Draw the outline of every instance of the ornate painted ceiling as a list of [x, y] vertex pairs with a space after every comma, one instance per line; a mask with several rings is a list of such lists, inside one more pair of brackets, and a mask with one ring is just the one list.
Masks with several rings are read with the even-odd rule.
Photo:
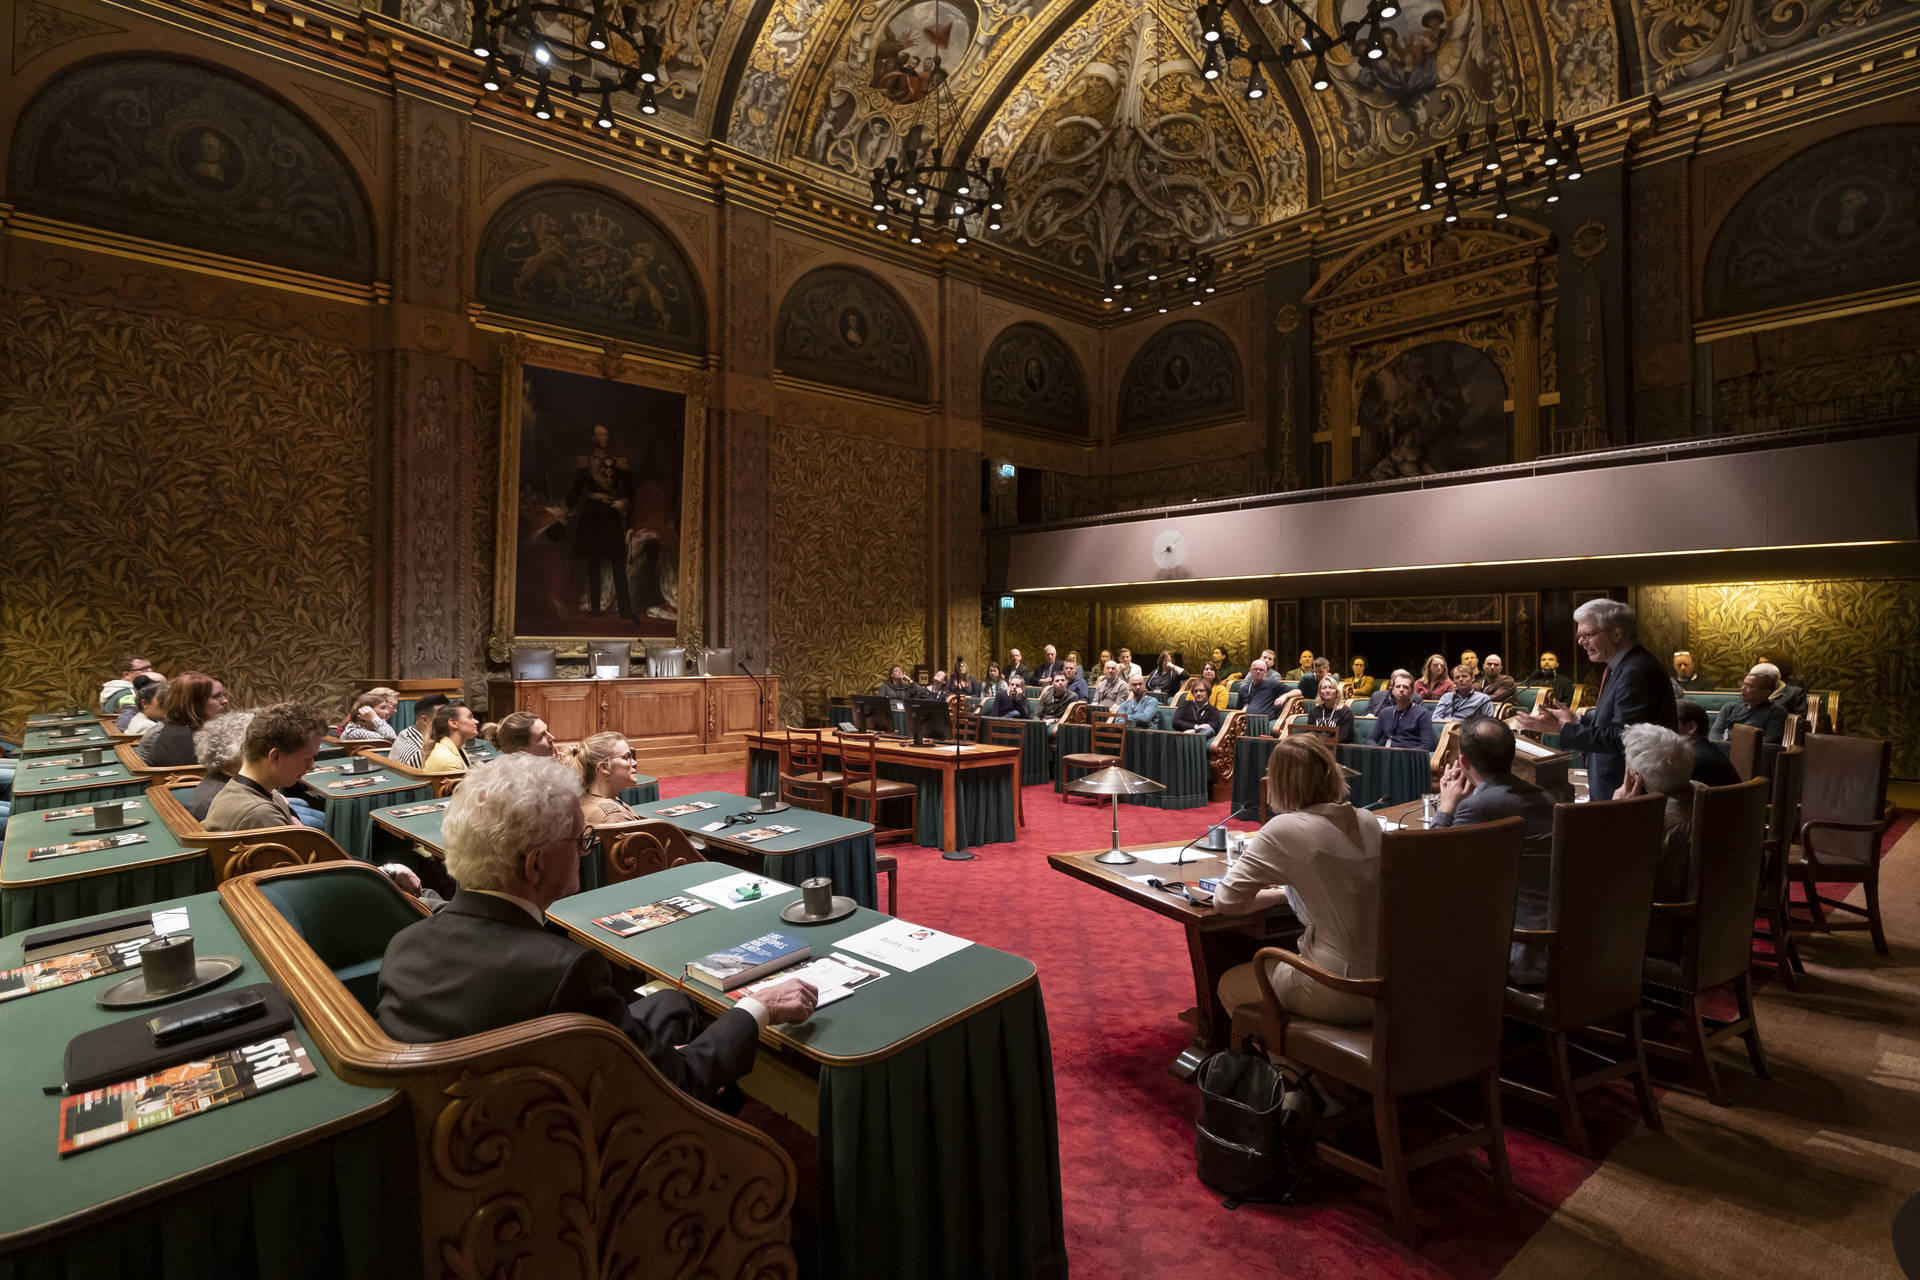
[[[666, 83], [656, 124], [690, 139], [711, 140], [858, 197], [870, 169], [909, 146], [958, 143], [1006, 168], [1012, 215], [996, 238], [1002, 248], [1095, 275], [1109, 258], [1209, 245], [1397, 180], [1435, 144], [1491, 118], [1577, 121], [1643, 92], [1667, 94], [1756, 65], [1812, 42], [1851, 39], [1873, 24], [1920, 20], [1920, 0], [1404, 0], [1383, 38], [1388, 55], [1372, 64], [1338, 51], [1328, 57], [1332, 88], [1313, 93], [1304, 62], [1289, 68], [1265, 99], [1248, 101], [1240, 77], [1208, 84], [1201, 76], [1195, 3], [1184, 0], [640, 0], [663, 45]], [[1236, 34], [1277, 48], [1298, 37], [1300, 24], [1282, 5], [1233, 0], [1225, 25]], [[464, 42], [469, 0], [402, 0], [407, 22]], [[1364, 14], [1367, 0], [1299, 0], [1329, 30]]]

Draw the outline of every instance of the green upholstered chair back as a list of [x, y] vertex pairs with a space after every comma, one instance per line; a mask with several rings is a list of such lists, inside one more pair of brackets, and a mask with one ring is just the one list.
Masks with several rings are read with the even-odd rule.
[[1716, 716], [1723, 706], [1741, 701], [1739, 689], [1728, 691], [1716, 691], [1698, 690], [1684, 691], [1684, 696], [1703, 708], [1710, 717]]
[[1509, 700], [1515, 707], [1524, 712], [1531, 713], [1534, 709], [1539, 696], [1543, 690], [1537, 686], [1519, 686], [1514, 691]]
[[261, 892], [370, 1014], [376, 1009], [378, 970], [388, 943], [397, 932], [422, 918], [419, 910], [403, 891], [382, 876], [369, 875], [358, 865], [320, 866], [304, 874], [270, 878], [261, 883]]

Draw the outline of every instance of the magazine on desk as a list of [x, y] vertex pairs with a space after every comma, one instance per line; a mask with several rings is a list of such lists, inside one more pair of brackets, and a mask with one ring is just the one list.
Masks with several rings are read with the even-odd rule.
[[595, 919], [594, 924], [622, 937], [634, 936], [712, 909], [711, 904], [686, 896], [672, 896], [661, 900]]
[[160, 934], [150, 934], [84, 949], [0, 972], [0, 1002], [135, 968], [140, 964], [139, 950], [157, 940]]
[[[91, 804], [48, 810], [40, 814], [41, 820], [46, 821], [62, 820], [84, 816], [89, 816], [94, 812]], [[118, 802], [125, 812], [142, 808], [142, 802], [138, 800], [127, 800]]]
[[403, 806], [387, 810], [384, 816], [391, 818], [403, 818], [445, 811], [448, 802], [443, 800], [436, 802]]
[[852, 994], [858, 989], [887, 975], [883, 972], [837, 951], [826, 956], [812, 960], [731, 992], [735, 999], [745, 996], [761, 997], [766, 990], [792, 979], [804, 980], [815, 986], [817, 994], [816, 1010]]
[[775, 824], [770, 824], [737, 835], [730, 838], [743, 843], [758, 843], [796, 832], [798, 827]]
[[324, 785], [330, 790], [343, 791], [358, 789], [388, 781], [387, 775], [382, 774], [375, 774], [354, 779], [329, 782]]
[[714, 802], [696, 801], [691, 801], [654, 810], [653, 815], [668, 818], [685, 816], [718, 807]]
[[112, 848], [125, 847], [147, 842], [147, 835], [139, 833], [124, 833], [29, 849], [26, 856], [29, 862], [87, 853]]
[[120, 1083], [61, 1099], [58, 1151], [62, 1156], [195, 1115], [317, 1074], [303, 1046], [289, 1037], [279, 1036]]
[[82, 780], [116, 776], [120, 772], [117, 767], [97, 769], [52, 776], [38, 781], [51, 783]]

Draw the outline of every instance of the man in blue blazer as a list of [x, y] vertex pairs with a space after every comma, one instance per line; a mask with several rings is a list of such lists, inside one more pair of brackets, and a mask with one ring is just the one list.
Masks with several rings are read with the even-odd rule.
[[1625, 763], [1621, 732], [1630, 724], [1649, 723], [1675, 730], [1677, 713], [1671, 677], [1659, 660], [1637, 642], [1637, 617], [1627, 604], [1604, 598], [1583, 603], [1574, 612], [1577, 641], [1592, 662], [1606, 666], [1596, 706], [1578, 717], [1559, 705], [1512, 717], [1514, 726], [1541, 733], [1558, 733], [1561, 748], [1587, 754], [1589, 798], [1596, 801], [1610, 799], [1624, 781]]

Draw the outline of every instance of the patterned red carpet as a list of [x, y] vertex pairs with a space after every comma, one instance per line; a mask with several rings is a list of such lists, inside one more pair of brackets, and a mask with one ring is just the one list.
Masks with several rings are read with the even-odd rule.
[[[1053, 1047], [1068, 1251], [1075, 1274], [1190, 1279], [1200, 1267], [1220, 1277], [1486, 1277], [1493, 1276], [1597, 1164], [1525, 1129], [1555, 1132], [1550, 1113], [1509, 1100], [1509, 1149], [1522, 1207], [1511, 1215], [1502, 1208], [1479, 1159], [1444, 1161], [1414, 1174], [1414, 1200], [1426, 1243], [1415, 1252], [1391, 1233], [1382, 1193], [1334, 1171], [1317, 1171], [1300, 1207], [1244, 1206], [1230, 1212], [1195, 1176], [1192, 1140], [1197, 1094], [1165, 1069], [1188, 1040], [1178, 1015], [1194, 998], [1184, 934], [1176, 925], [1049, 869], [1047, 853], [1106, 848], [1111, 812], [1082, 801], [1063, 806], [1051, 787], [1031, 787], [1024, 794], [1026, 824], [1015, 843], [984, 846], [973, 862], [947, 862], [935, 851], [898, 843], [900, 915], [1030, 958], [1039, 968]], [[1120, 816], [1122, 843], [1183, 842], [1226, 814], [1225, 803], [1203, 809], [1167, 812], [1123, 805]], [[1639, 1122], [1625, 1084], [1585, 1095], [1590, 1133], [1601, 1156]], [[711, 789], [742, 790], [738, 772], [661, 779], [662, 797]]]

